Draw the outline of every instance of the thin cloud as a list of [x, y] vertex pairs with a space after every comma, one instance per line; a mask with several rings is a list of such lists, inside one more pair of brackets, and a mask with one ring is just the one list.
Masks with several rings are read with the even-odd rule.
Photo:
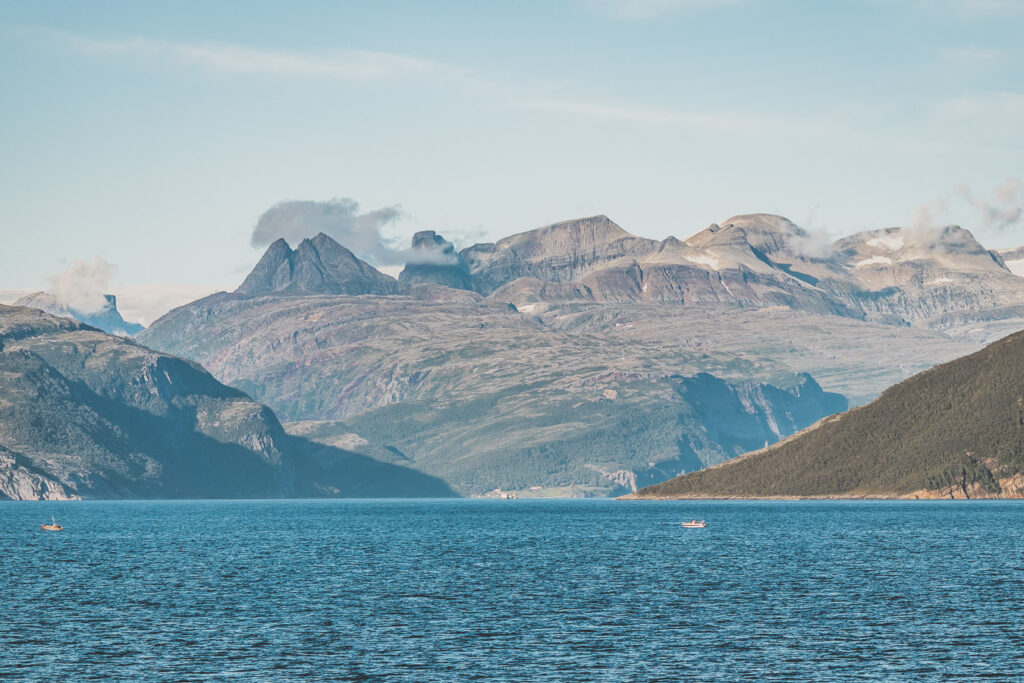
[[[574, 99], [535, 98], [525, 94], [530, 86], [514, 87], [480, 78], [467, 69], [404, 55], [363, 50], [350, 50], [329, 54], [302, 53], [258, 48], [226, 43], [182, 43], [143, 37], [104, 40], [45, 28], [24, 28], [21, 33], [80, 54], [112, 58], [149, 58], [219, 73], [330, 79], [354, 82], [368, 82], [404, 76], [447, 75], [497, 102], [523, 109], [563, 114], [571, 116], [654, 126], [684, 127], [727, 132], [760, 128], [765, 121], [761, 117], [695, 112], [669, 108], [621, 105]], [[644, 0], [636, 4], [704, 5], [745, 0]]]
[[209, 71], [237, 74], [315, 78], [362, 82], [367, 82], [403, 76], [421, 76], [427, 74], [458, 74], [464, 71], [448, 65], [399, 54], [362, 50], [349, 50], [327, 53], [309, 53], [257, 48], [227, 43], [198, 43], [176, 42], [142, 37], [108, 40], [99, 39], [48, 29], [32, 28], [20, 32], [82, 54], [100, 57], [138, 57], [159, 59]]
[[58, 303], [72, 310], [85, 314], [95, 314], [107, 309], [110, 305], [105, 296], [110, 292], [110, 281], [117, 269], [99, 255], [94, 255], [90, 261], [76, 260], [65, 270], [48, 278], [49, 285], [48, 292], [54, 296]]
[[935, 229], [954, 222], [954, 216], [959, 213], [970, 220], [969, 227], [978, 228], [989, 233], [1003, 233], [1024, 223], [1024, 181], [1018, 178], [1008, 178], [987, 194], [978, 194], [966, 185], [958, 187], [953, 191], [918, 208], [915, 212], [911, 227], [915, 229]]
[[581, 117], [656, 126], [666, 126], [725, 130], [723, 131], [744, 130], [748, 131], [763, 126], [764, 120], [757, 118], [731, 115], [718, 115], [701, 113], [669, 108], [644, 107], [610, 104], [581, 100], [555, 99], [521, 99], [514, 103], [522, 109], [574, 115]]

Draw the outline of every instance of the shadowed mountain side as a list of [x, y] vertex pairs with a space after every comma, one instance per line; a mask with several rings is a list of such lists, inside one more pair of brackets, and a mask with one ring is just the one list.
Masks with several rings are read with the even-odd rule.
[[558, 394], [543, 385], [519, 387], [470, 401], [454, 402], [441, 412], [425, 401], [394, 404], [350, 418], [350, 427], [374, 441], [391, 444], [414, 457], [418, 466], [443, 478], [464, 494], [497, 488], [522, 490], [531, 486], [576, 487], [602, 494], [615, 494], [666, 479], [676, 473], [695, 470], [789, 434], [825, 414], [845, 409], [847, 402], [840, 395], [824, 393], [810, 377], [801, 377], [787, 389], [755, 383], [731, 384], [705, 373], [689, 377], [617, 377], [614, 390]]
[[446, 487], [420, 473], [286, 435], [272, 412], [235, 389], [222, 385], [197, 366], [74, 322], [27, 308], [0, 306], [0, 497], [15, 498], [217, 498], [323, 495], [408, 495], [418, 482], [432, 494], [444, 494]]
[[285, 438], [286, 449], [299, 455], [297, 461], [297, 492], [299, 496], [361, 498], [450, 498], [458, 496], [445, 482], [438, 478], [409, 467], [386, 462], [363, 454], [327, 445], [301, 437], [289, 436]]
[[641, 490], [638, 498], [821, 496], [945, 497], [949, 498], [1024, 497], [1024, 389], [1021, 372], [1024, 361], [1024, 333], [1017, 333], [966, 357], [927, 370], [885, 391], [877, 400], [865, 406], [831, 418], [775, 446], [746, 455], [718, 466]]

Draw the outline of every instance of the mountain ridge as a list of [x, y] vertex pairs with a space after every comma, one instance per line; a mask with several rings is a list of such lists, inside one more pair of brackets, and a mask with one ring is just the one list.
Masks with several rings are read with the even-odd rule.
[[[367, 451], [386, 458], [394, 452], [467, 493], [515, 485], [575, 487], [610, 494], [626, 480], [641, 485], [738, 454], [738, 444], [708, 421], [678, 389], [705, 371], [734, 388], [748, 383], [781, 386], [809, 370], [821, 392], [839, 392], [857, 404], [872, 400], [883, 388], [931, 365], [976, 350], [990, 335], [1024, 327], [1024, 280], [1009, 272], [965, 230], [953, 229], [921, 237], [896, 231], [865, 235], [846, 244], [842, 259], [816, 236], [780, 216], [748, 213], [714, 224], [685, 241], [672, 237], [657, 241], [631, 235], [604, 215], [565, 221], [458, 251], [434, 230], [415, 235], [407, 266], [386, 293], [337, 292], [316, 277], [293, 289], [294, 267], [275, 282], [274, 275], [293, 252], [286, 244], [272, 245], [251, 276], [268, 286], [215, 295], [168, 313], [138, 337], [153, 347], [200, 362], [222, 380], [272, 406], [284, 419], [330, 443], [368, 443]], [[893, 284], [858, 263], [886, 251], [907, 277]], [[748, 410], [737, 397], [724, 412], [730, 429], [744, 424]], [[947, 271], [949, 282], [931, 282], [958, 254], [967, 259], [961, 271]], [[790, 427], [744, 442], [743, 448], [761, 446], [789, 433]], [[796, 429], [832, 412], [821, 399]], [[604, 452], [622, 430], [630, 436], [619, 444], [629, 457]], [[763, 429], [772, 410], [756, 411]], [[335, 250], [327, 236], [320, 235], [323, 250]], [[685, 434], [703, 434], [696, 449]], [[917, 248], [932, 239], [935, 249]]]
[[196, 363], [153, 351], [131, 340], [116, 337], [71, 319], [55, 317], [32, 308], [0, 306], [0, 498], [28, 499], [194, 497], [266, 497], [326, 495], [370, 496], [423, 494], [452, 495], [445, 485], [421, 473], [287, 434], [273, 413], [238, 390], [219, 383]]

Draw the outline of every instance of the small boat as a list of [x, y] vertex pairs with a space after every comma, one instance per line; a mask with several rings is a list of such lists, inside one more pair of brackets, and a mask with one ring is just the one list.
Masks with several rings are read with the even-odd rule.
[[52, 516], [51, 519], [52, 523], [48, 525], [46, 524], [40, 524], [42, 530], [58, 531], [62, 530], [62, 526], [56, 523], [54, 518]]
[[703, 520], [682, 521], [681, 526], [684, 528], [705, 528], [707, 523]]

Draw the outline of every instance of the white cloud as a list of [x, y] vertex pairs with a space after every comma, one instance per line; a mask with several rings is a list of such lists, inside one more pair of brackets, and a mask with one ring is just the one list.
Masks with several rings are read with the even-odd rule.
[[109, 292], [110, 280], [116, 269], [99, 255], [94, 255], [90, 261], [77, 260], [62, 272], [48, 278], [49, 286], [47, 291], [55, 297], [57, 302], [73, 310], [86, 314], [96, 314], [108, 308], [109, 304], [105, 297]]
[[358, 256], [376, 266], [402, 265], [409, 262], [443, 264], [449, 264], [455, 261], [453, 253], [446, 251], [442, 247], [413, 249], [399, 245], [383, 235], [382, 229], [403, 217], [403, 211], [399, 205], [388, 206], [362, 213], [358, 203], [351, 198], [337, 197], [326, 201], [294, 200], [280, 202], [263, 213], [254, 227], [251, 242], [252, 246], [261, 247], [283, 237], [293, 248], [303, 240], [323, 232]]
[[969, 221], [966, 226], [972, 229], [976, 228], [991, 234], [1003, 232], [1020, 225], [1024, 220], [1024, 181], [1018, 178], [1008, 178], [986, 195], [979, 195], [966, 185], [958, 187], [952, 192], [940, 197], [917, 209], [911, 227], [915, 229], [934, 229], [956, 222], [958, 217]]

